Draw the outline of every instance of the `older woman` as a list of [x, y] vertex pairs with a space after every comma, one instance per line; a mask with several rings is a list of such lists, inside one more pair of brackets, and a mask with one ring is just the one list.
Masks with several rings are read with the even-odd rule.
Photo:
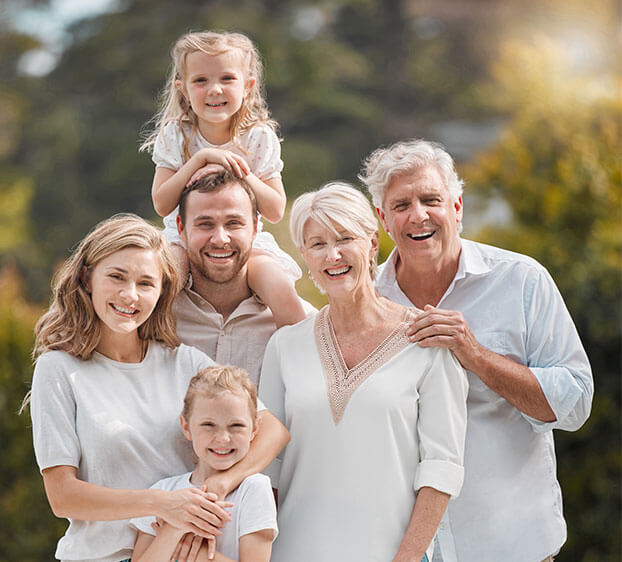
[[[201, 369], [214, 363], [206, 354], [178, 343], [171, 307], [179, 286], [170, 251], [161, 231], [134, 215], [123, 214], [99, 223], [84, 239], [57, 275], [52, 304], [36, 326], [35, 352], [38, 356], [33, 377], [31, 408], [35, 452], [51, 507], [56, 515], [70, 519], [69, 529], [59, 542], [55, 556], [61, 560], [115, 562], [130, 558], [136, 536], [127, 519], [154, 514], [182, 529], [209, 538], [230, 518], [212, 496], [197, 488], [169, 492], [148, 488], [157, 480], [193, 468], [192, 451], [179, 426], [179, 417], [189, 379]], [[277, 450], [284, 441], [280, 433], [266, 429], [281, 427], [276, 420], [263, 426]], [[264, 467], [277, 455], [275, 451], [245, 468], [250, 475]]]
[[407, 309], [379, 296], [372, 285], [378, 248], [377, 220], [365, 196], [346, 184], [333, 183], [297, 199], [292, 208], [290, 231], [317, 286], [328, 295], [329, 304], [314, 317], [276, 332], [267, 346], [259, 392], [264, 402], [291, 432], [291, 441], [270, 471], [279, 494], [279, 536], [272, 551], [274, 562], [334, 561], [342, 562], [431, 560], [433, 538], [450, 496], [458, 495], [463, 479], [462, 461], [466, 420], [466, 375], [451, 353], [442, 349], [423, 348], [409, 342], [406, 332], [411, 313]]

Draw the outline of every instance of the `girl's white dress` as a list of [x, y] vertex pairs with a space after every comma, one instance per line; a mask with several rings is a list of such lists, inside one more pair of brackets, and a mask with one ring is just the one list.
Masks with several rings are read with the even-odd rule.
[[[237, 153], [246, 160], [253, 174], [263, 181], [281, 177], [282, 166], [280, 141], [272, 129], [264, 125], [256, 125], [240, 136], [241, 147], [230, 141], [222, 145], [215, 145], [207, 141], [198, 131], [192, 132], [190, 126], [183, 124], [184, 132], [189, 139], [189, 151], [191, 155], [203, 148], [212, 148], [228, 150]], [[182, 167], [186, 160], [183, 153], [183, 140], [182, 131], [178, 122], [174, 121], [167, 124], [157, 138], [154, 145], [152, 159], [156, 166], [176, 170]], [[296, 262], [280, 248], [271, 234], [262, 230], [261, 215], [258, 222], [258, 233], [253, 244], [254, 248], [268, 252], [294, 281], [300, 278], [302, 273]], [[177, 232], [176, 220], [178, 208], [164, 218], [164, 234], [169, 241], [183, 246], [183, 242]]]
[[[406, 532], [418, 490], [425, 485], [457, 497], [463, 481], [463, 453], [466, 424], [467, 377], [455, 357], [445, 349], [420, 347], [410, 342], [405, 334], [406, 322], [402, 323], [384, 342], [356, 367], [348, 369], [342, 359], [325, 306], [316, 316], [277, 330], [267, 346], [260, 382], [260, 395], [266, 406], [290, 431], [291, 439], [284, 451], [268, 469], [274, 486], [278, 488], [278, 517], [280, 533], [273, 550], [272, 562], [307, 562], [328, 561], [351, 562], [387, 562], [393, 559]], [[426, 555], [432, 559], [431, 545]]]

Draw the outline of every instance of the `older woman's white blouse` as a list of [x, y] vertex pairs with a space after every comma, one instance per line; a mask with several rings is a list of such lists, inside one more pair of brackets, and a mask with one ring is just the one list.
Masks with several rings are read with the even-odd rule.
[[[345, 562], [388, 561], [395, 555], [407, 528], [418, 489], [427, 485], [456, 497], [462, 485], [467, 385], [464, 371], [451, 353], [441, 348], [423, 348], [407, 342], [398, 352], [375, 361], [375, 351], [368, 359], [374, 370], [361, 378], [360, 385], [339, 395], [339, 388], [356, 369], [341, 379], [326, 375], [322, 364], [328, 365], [325, 349], [320, 357], [314, 331], [315, 320], [326, 312], [325, 308], [319, 315], [276, 331], [267, 346], [260, 384], [260, 395], [266, 406], [288, 427], [292, 440], [267, 471], [279, 493], [279, 536], [274, 545], [272, 560], [276, 562], [333, 561]], [[331, 401], [326, 389], [331, 387]]]

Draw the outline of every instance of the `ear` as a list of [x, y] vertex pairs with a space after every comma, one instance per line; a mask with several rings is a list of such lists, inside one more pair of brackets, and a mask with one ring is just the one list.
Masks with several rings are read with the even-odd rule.
[[382, 225], [387, 234], [391, 234], [390, 233], [386, 220], [386, 217], [384, 211], [376, 206], [376, 210], [379, 217]]
[[91, 294], [90, 278], [89, 274], [88, 269], [86, 266], [82, 266], [79, 277], [80, 278], [80, 282], [83, 287], [87, 292], [89, 294]]
[[462, 198], [460, 195], [453, 203], [456, 214], [456, 222], [459, 223], [462, 221], [463, 215], [463, 205]]
[[184, 227], [183, 223], [179, 214], [177, 214], [176, 220], [176, 224], [178, 232], [180, 236], [182, 235], [184, 231]]
[[251, 441], [255, 438], [259, 430], [259, 427], [261, 423], [262, 418], [256, 414], [255, 421], [251, 436]]
[[374, 260], [377, 258], [379, 249], [379, 233], [380, 232], [376, 231], [371, 240], [371, 246], [372, 250], [371, 252], [371, 256]]
[[192, 438], [188, 423], [187, 422], [183, 415], [180, 415], [180, 423], [182, 431], [185, 437], [190, 441], [192, 441]]
[[245, 86], [245, 92], [247, 95], [254, 86], [256, 82], [256, 80], [255, 78], [251, 78], [247, 80]]

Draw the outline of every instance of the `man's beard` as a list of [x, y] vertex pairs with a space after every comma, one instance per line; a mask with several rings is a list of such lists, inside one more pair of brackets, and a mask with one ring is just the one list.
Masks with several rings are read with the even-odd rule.
[[216, 265], [206, 263], [205, 253], [205, 249], [201, 248], [199, 259], [195, 259], [197, 256], [188, 255], [191, 270], [194, 280], [198, 276], [202, 277], [204, 281], [216, 284], [225, 284], [231, 281], [237, 277], [246, 264], [250, 255], [251, 247], [242, 252], [239, 248], [232, 249], [236, 252], [234, 261], [226, 268], [220, 268]]

